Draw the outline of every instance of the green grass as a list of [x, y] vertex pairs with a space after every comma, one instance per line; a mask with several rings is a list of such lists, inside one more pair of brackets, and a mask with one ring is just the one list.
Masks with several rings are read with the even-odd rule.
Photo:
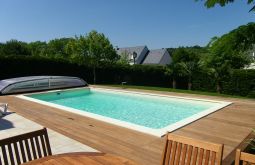
[[217, 96], [224, 97], [235, 98], [248, 99], [252, 99], [254, 98], [250, 98], [241, 96], [231, 95], [221, 94], [214, 92], [207, 92], [201, 91], [187, 90], [177, 89], [161, 87], [142, 86], [126, 85], [102, 85], [105, 86], [116, 87], [130, 89], [134, 89], [151, 90], [157, 91], [172, 92], [180, 93], [195, 94], [211, 96]]

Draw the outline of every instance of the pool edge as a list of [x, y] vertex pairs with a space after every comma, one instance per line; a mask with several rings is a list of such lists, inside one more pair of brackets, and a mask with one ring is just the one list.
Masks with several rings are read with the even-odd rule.
[[[27, 96], [23, 94], [24, 95], [16, 95], [15, 97], [44, 105], [56, 108], [65, 111], [77, 114], [97, 120], [101, 121], [115, 125], [133, 130], [147, 134], [155, 136], [160, 137], [164, 136], [167, 132], [172, 132], [183, 127], [192, 123], [217, 111], [222, 109], [232, 104], [232, 102], [219, 101], [206, 99], [201, 99], [186, 97], [171, 96], [159, 94], [149, 94], [149, 95], [174, 98], [193, 100], [206, 101], [217, 103], [221, 103], [218, 106], [210, 108], [204, 111], [200, 112], [185, 119], [184, 119], [160, 129], [154, 129], [127, 122], [116, 119], [95, 114], [88, 112], [83, 111], [73, 108], [51, 103], [37, 99], [32, 98]], [[95, 89], [115, 91], [129, 93], [145, 94], [148, 95], [148, 93], [143, 92], [139, 92], [127, 91], [111, 89], [99, 88], [92, 87], [91, 89]], [[45, 92], [39, 92], [42, 93], [47, 93], [47, 91]]]

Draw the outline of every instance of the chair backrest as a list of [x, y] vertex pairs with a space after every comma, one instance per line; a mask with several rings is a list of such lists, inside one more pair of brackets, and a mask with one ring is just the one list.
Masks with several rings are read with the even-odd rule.
[[236, 153], [235, 164], [236, 165], [240, 165], [240, 163], [241, 161], [243, 165], [249, 165], [247, 164], [251, 165], [249, 164], [255, 164], [255, 155], [243, 152], [242, 153], [240, 149], [237, 149]]
[[20, 164], [36, 159], [40, 158], [45, 156], [52, 155], [48, 136], [46, 127], [45, 129], [44, 127], [43, 129], [28, 133], [20, 135], [15, 136], [8, 138], [0, 140], [0, 164], [3, 165], [9, 165]]
[[216, 165], [221, 165], [222, 162], [223, 146], [222, 144], [216, 144], [194, 139], [172, 134], [170, 134], [170, 133], [166, 135], [166, 142], [162, 158], [161, 165], [191, 165], [189, 164], [196, 165], [213, 165], [218, 164]]

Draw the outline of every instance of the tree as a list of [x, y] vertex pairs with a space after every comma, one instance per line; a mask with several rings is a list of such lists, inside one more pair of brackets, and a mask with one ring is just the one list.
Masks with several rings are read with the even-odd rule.
[[[232, 3], [235, 1], [233, 0], [204, 0], [206, 1], [205, 4], [206, 7], [209, 8], [213, 7], [217, 4], [221, 5], [219, 6], [224, 6], [228, 4], [228, 3]], [[250, 4], [254, 2], [254, 0], [247, 0], [247, 4]], [[255, 5], [249, 10], [251, 11], [255, 11]], [[199, 0], [195, 0], [197, 1]]]
[[177, 85], [176, 81], [177, 77], [178, 77], [180, 76], [179, 71], [179, 64], [174, 62], [173, 62], [167, 66], [165, 74], [168, 75], [172, 76], [172, 85], [173, 89], [176, 89]]
[[28, 47], [31, 53], [31, 55], [36, 56], [43, 56], [45, 53], [47, 47], [47, 43], [46, 42], [36, 41], [34, 42], [32, 42], [28, 44]]
[[4, 44], [2, 44], [2, 49], [1, 51], [2, 55], [8, 55], [6, 56], [11, 55], [31, 55], [31, 53], [28, 47], [27, 43], [15, 40], [11, 40], [9, 41], [8, 41]]
[[241, 26], [236, 29], [235, 29], [215, 40], [211, 45], [209, 49], [214, 58], [221, 58], [223, 64], [225, 60], [229, 62], [230, 67], [234, 69], [238, 69], [242, 68], [246, 65], [248, 65], [251, 61], [251, 57], [246, 55], [248, 54], [244, 53], [251, 49], [255, 43], [255, 23], [249, 23], [246, 25]]
[[210, 53], [211, 54], [207, 56], [207, 63], [208, 73], [215, 78], [216, 82], [216, 89], [218, 93], [221, 93], [221, 86], [222, 82], [227, 76], [231, 74], [233, 68], [234, 69], [238, 69], [242, 68], [251, 63], [251, 55], [247, 55], [247, 51], [252, 49], [255, 42], [255, 23], [249, 23], [249, 24], [241, 26], [218, 38], [214, 38], [213, 42], [210, 43], [209, 47]]
[[66, 46], [65, 50], [71, 57], [74, 61], [78, 60], [86, 63], [93, 66], [93, 73], [94, 85], [96, 82], [96, 67], [98, 67], [101, 62], [105, 62], [112, 63], [116, 62], [120, 58], [119, 57], [116, 52], [109, 40], [109, 39], [104, 36], [105, 35], [96, 31], [91, 31], [88, 35], [84, 36], [80, 36], [78, 37], [76, 36], [74, 40], [68, 42]]
[[70, 40], [67, 44], [65, 48], [65, 51], [68, 55], [69, 53], [69, 60], [74, 63], [80, 64], [80, 65], [85, 63], [87, 62], [86, 57], [87, 59], [87, 52], [88, 48], [85, 36], [81, 36], [79, 37], [75, 36], [74, 40]]
[[70, 55], [66, 53], [65, 48], [68, 43], [74, 39], [72, 38], [62, 38], [58, 39], [54, 39], [49, 41], [48, 43], [44, 54], [47, 56], [58, 58], [58, 57], [63, 58], [64, 56], [64, 58], [69, 56]]
[[118, 56], [115, 51], [108, 38], [105, 37], [103, 33], [99, 33], [96, 31], [92, 31], [86, 36], [87, 48], [88, 48], [87, 53], [88, 58], [93, 66], [94, 84], [96, 83], [96, 68], [99, 64], [99, 62], [103, 61], [110, 62], [114, 62], [118, 60]]
[[188, 79], [188, 89], [191, 90], [192, 86], [192, 77], [195, 71], [196, 72], [198, 70], [199, 66], [200, 54], [205, 51], [200, 51], [203, 49], [202, 48], [198, 46], [194, 46], [196, 47], [188, 48], [181, 47], [174, 50], [172, 56], [172, 63], [169, 65], [166, 73], [172, 76], [173, 79], [172, 84], [173, 88], [176, 88], [176, 81], [177, 77], [187, 77]]
[[179, 63], [181, 70], [181, 74], [183, 74], [183, 75], [188, 77], [188, 90], [191, 90], [192, 88], [192, 79], [193, 75], [200, 67], [200, 65], [198, 61], [195, 61], [191, 60], [193, 61], [189, 61], [181, 62]]

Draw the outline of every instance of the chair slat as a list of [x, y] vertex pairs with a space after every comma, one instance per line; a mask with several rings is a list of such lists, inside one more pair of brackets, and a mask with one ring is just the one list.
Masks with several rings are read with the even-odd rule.
[[28, 156], [28, 161], [31, 161], [32, 159], [30, 149], [29, 143], [28, 139], [26, 139], [24, 140], [25, 144], [24, 142], [26, 148], [27, 158]]
[[11, 163], [11, 165], [15, 165], [14, 160], [12, 148], [11, 144], [6, 145], [8, 146], [8, 151]]
[[34, 138], [32, 137], [30, 138], [31, 148], [33, 156], [34, 159], [38, 159], [37, 153], [36, 152]]
[[212, 152], [211, 163], [213, 165], [215, 164], [216, 154], [215, 152]]
[[44, 129], [45, 143], [46, 143], [48, 155], [52, 155], [52, 153], [51, 149], [48, 135], [47, 130], [45, 127]]
[[181, 159], [181, 165], [185, 165], [186, 156], [187, 150], [187, 146], [189, 145], [185, 144], [183, 148], [182, 155], [182, 159], [181, 157], [182, 161]]
[[173, 142], [173, 149], [171, 153], [171, 155], [170, 159], [171, 157], [170, 161], [170, 165], [174, 165], [175, 159], [176, 154], [177, 142]]
[[204, 149], [202, 148], [201, 147], [199, 153], [200, 151], [199, 156], [199, 158], [198, 165], [202, 165], [203, 161]]
[[187, 165], [189, 165], [191, 161], [192, 154], [193, 148], [193, 146], [189, 145], [188, 149], [189, 147], [188, 152], [188, 154], [187, 157], [188, 155], [187, 160]]
[[20, 158], [20, 154], [18, 148], [17, 143], [15, 143], [13, 144], [14, 148], [15, 154], [17, 164], [21, 164]]
[[175, 164], [178, 165], [179, 165], [181, 153], [182, 147], [182, 143], [178, 143], [177, 152], [176, 159], [174, 160], [176, 160]]
[[199, 147], [195, 147], [193, 157], [192, 165], [196, 165], [197, 160], [198, 148]]
[[209, 164], [210, 152], [209, 150], [206, 150], [205, 161], [205, 165], [208, 165]]
[[24, 148], [22, 140], [21, 142], [20, 140], [19, 145], [22, 157], [23, 163], [26, 162], [27, 162], [27, 161]]
[[5, 145], [1, 147], [2, 149], [3, 160], [5, 164], [9, 164], [8, 161], [7, 154], [6, 150]]
[[36, 146], [38, 153], [38, 157], [41, 158], [42, 158], [42, 156], [39, 142], [38, 137], [39, 136], [35, 137]]
[[165, 162], [163, 165], [168, 165], [169, 163], [170, 157], [172, 146], [172, 141], [167, 141], [166, 148], [167, 146], [166, 150], [165, 159], [164, 163]]
[[45, 143], [43, 135], [38, 136], [40, 137], [41, 142], [42, 146], [43, 156], [47, 156], [46, 146]]

